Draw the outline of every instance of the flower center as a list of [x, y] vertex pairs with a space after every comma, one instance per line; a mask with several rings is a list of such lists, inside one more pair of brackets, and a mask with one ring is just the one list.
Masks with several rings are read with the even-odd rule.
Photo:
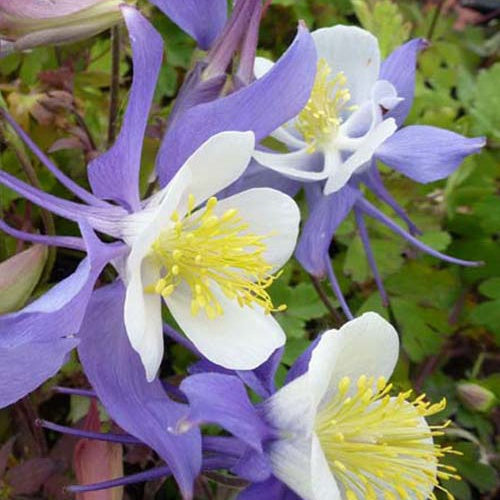
[[334, 139], [342, 122], [340, 115], [351, 97], [349, 90], [346, 88], [347, 80], [343, 72], [339, 72], [334, 78], [329, 78], [332, 71], [325, 59], [321, 58], [318, 62], [317, 74], [309, 100], [303, 110], [299, 113], [296, 126], [298, 130], [303, 136], [309, 146], [308, 151], [312, 153], [317, 147], [329, 142]]
[[438, 463], [439, 459], [448, 453], [457, 453], [449, 447], [445, 448], [433, 443], [432, 437], [440, 435], [449, 422], [441, 426], [428, 426], [423, 424], [422, 419], [442, 411], [447, 403], [444, 399], [435, 405], [424, 401], [425, 395], [421, 395], [412, 401], [408, 400], [412, 391], [401, 393], [396, 397], [388, 396], [393, 384], [388, 385], [382, 376], [373, 391], [374, 379], [363, 376], [357, 380], [357, 390], [354, 396], [347, 396], [351, 382], [347, 376], [339, 382], [337, 394], [317, 416], [315, 429], [332, 472], [343, 486], [347, 500], [384, 498], [389, 500], [417, 498], [423, 500], [427, 498], [436, 499], [434, 493], [427, 494], [435, 487], [444, 491], [449, 500], [455, 498], [438, 484], [438, 479], [460, 479], [453, 467]]
[[174, 212], [171, 217], [173, 227], [161, 233], [152, 245], [150, 255], [161, 267], [162, 277], [154, 284], [147, 287], [146, 291], [159, 294], [166, 298], [184, 281], [189, 286], [191, 293], [191, 313], [196, 316], [203, 309], [208, 318], [212, 319], [223, 314], [221, 303], [213, 289], [215, 283], [227, 298], [237, 300], [241, 307], [257, 305], [263, 308], [266, 313], [285, 310], [286, 306], [274, 307], [267, 289], [278, 276], [270, 274], [272, 267], [265, 259], [263, 255], [267, 247], [263, 240], [269, 235], [257, 235], [249, 232], [249, 225], [241, 218], [237, 209], [229, 209], [220, 216], [213, 213], [218, 201], [214, 196], [208, 200], [204, 209], [193, 212], [196, 203], [194, 197], [189, 195], [187, 214], [181, 219], [178, 213]]

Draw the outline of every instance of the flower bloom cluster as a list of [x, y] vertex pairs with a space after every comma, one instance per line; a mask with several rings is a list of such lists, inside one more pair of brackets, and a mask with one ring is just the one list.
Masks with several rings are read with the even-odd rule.
[[[1, 230], [19, 239], [82, 251], [86, 255], [75, 272], [22, 310], [0, 316], [0, 406], [10, 405], [35, 389], [59, 370], [75, 347], [92, 390], [79, 393], [98, 398], [124, 434], [104, 436], [88, 430], [84, 436], [120, 442], [140, 442], [152, 447], [167, 464], [136, 479], [174, 476], [184, 499], [192, 499], [194, 479], [204, 470], [226, 470], [250, 482], [237, 498], [329, 500], [435, 498], [436, 488], [453, 497], [439, 481], [457, 477], [455, 470], [440, 460], [454, 450], [435, 441], [447, 425], [429, 425], [425, 419], [442, 411], [445, 401], [432, 404], [422, 395], [395, 391], [389, 380], [399, 356], [399, 339], [392, 325], [373, 312], [354, 319], [339, 289], [327, 249], [339, 223], [353, 210], [381, 293], [386, 296], [371, 253], [363, 217], [373, 217], [430, 254], [462, 265], [477, 265], [438, 253], [417, 240], [415, 226], [383, 186], [376, 159], [419, 182], [429, 182], [450, 176], [465, 157], [480, 150], [485, 141], [425, 126], [402, 126], [413, 100], [417, 54], [427, 42], [413, 39], [381, 62], [376, 38], [358, 27], [336, 26], [311, 33], [301, 24], [294, 41], [277, 63], [255, 57], [262, 6], [260, 0], [239, 0], [227, 21], [227, 0], [152, 1], [208, 53], [190, 72], [172, 110], [156, 162], [157, 188], [146, 199], [140, 199], [139, 178], [143, 140], [162, 61], [163, 39], [136, 7], [111, 0], [29, 2], [25, 10], [0, 0], [0, 32], [11, 49], [23, 50], [39, 45], [68, 42], [100, 32], [123, 19], [130, 36], [133, 60], [133, 81], [121, 131], [113, 146], [88, 164], [89, 191], [60, 171], [4, 109], [1, 117], [75, 199], [68, 200], [46, 193], [0, 169], [0, 183], [41, 207], [77, 224], [82, 237], [30, 234], [0, 221]], [[314, 277], [328, 276], [350, 321], [338, 330], [329, 330], [318, 337], [289, 370], [285, 385], [277, 390], [274, 381], [287, 336], [273, 316], [287, 307], [273, 301], [268, 291], [295, 250], [298, 261]], [[178, 388], [171, 388], [160, 379], [166, 334], [200, 358]], [[362, 182], [410, 226], [407, 233], [363, 197]], [[300, 211], [292, 196], [304, 187], [310, 212], [299, 237]], [[220, 425], [230, 436], [203, 437], [199, 426], [206, 423]], [[108, 264], [116, 270], [116, 280], [96, 288], [97, 279]], [[272, 151], [260, 143], [270, 135], [282, 143], [289, 152]], [[79, 493], [123, 484], [118, 480], [72, 489]], [[164, 321], [161, 309], [167, 309], [182, 333]], [[247, 396], [250, 387], [261, 399], [256, 405]], [[46, 423], [51, 428], [79, 435], [77, 431]], [[234, 58], [234, 75], [227, 77]]]

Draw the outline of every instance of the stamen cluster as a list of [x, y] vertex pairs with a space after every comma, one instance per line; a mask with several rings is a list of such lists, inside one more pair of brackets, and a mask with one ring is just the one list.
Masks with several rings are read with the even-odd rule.
[[439, 463], [439, 459], [446, 454], [458, 452], [434, 443], [432, 438], [443, 434], [442, 430], [449, 422], [441, 426], [427, 426], [422, 420], [443, 410], [446, 405], [445, 399], [435, 405], [425, 401], [425, 394], [411, 401], [407, 400], [413, 391], [402, 392], [396, 397], [389, 396], [392, 386], [382, 377], [375, 383], [374, 377], [361, 376], [357, 382], [356, 392], [352, 396], [350, 377], [343, 377], [338, 384], [338, 391], [326, 407], [321, 410], [316, 419], [316, 432], [332, 472], [344, 489], [347, 500], [374, 500], [382, 497], [387, 500], [415, 498], [436, 500], [435, 493], [430, 493], [434, 487], [443, 490], [450, 500], [454, 497], [439, 485], [438, 479], [460, 479], [453, 467]]
[[212, 319], [223, 314], [223, 308], [212, 287], [215, 283], [227, 298], [236, 300], [241, 307], [257, 305], [263, 308], [266, 313], [284, 310], [285, 306], [274, 307], [267, 290], [277, 277], [269, 273], [273, 267], [263, 258], [267, 247], [264, 241], [269, 235], [257, 235], [250, 232], [248, 224], [243, 221], [237, 209], [229, 209], [219, 216], [213, 213], [218, 201], [214, 196], [208, 200], [204, 209], [194, 211], [196, 204], [194, 197], [190, 194], [187, 213], [182, 219], [176, 211], [170, 216], [174, 226], [162, 233], [151, 246], [151, 256], [159, 263], [164, 275], [153, 285], [148, 287], [147, 291], [157, 293], [166, 298], [184, 281], [189, 287], [192, 295], [191, 310], [193, 316], [204, 310], [208, 318]]
[[350, 91], [346, 88], [347, 80], [343, 72], [339, 72], [335, 77], [329, 78], [332, 71], [325, 59], [322, 58], [318, 60], [316, 79], [309, 100], [306, 105], [297, 117], [297, 129], [303, 136], [308, 145], [308, 151], [312, 153], [316, 150], [317, 146], [328, 142], [335, 137], [342, 122], [341, 113], [351, 98]]

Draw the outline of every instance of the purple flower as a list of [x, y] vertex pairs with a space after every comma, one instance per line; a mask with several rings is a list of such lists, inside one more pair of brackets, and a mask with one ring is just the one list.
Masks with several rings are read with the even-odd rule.
[[431, 496], [435, 487], [442, 489], [438, 482], [455, 476], [454, 469], [440, 463], [440, 458], [449, 451], [433, 441], [433, 436], [441, 435], [441, 426], [428, 425], [424, 418], [442, 411], [445, 401], [435, 404], [425, 402], [423, 397], [411, 398], [411, 391], [390, 395], [392, 385], [387, 382], [397, 362], [399, 351], [398, 335], [391, 325], [375, 313], [368, 313], [345, 324], [340, 330], [328, 330], [300, 357], [289, 373], [286, 384], [272, 396], [255, 407], [251, 404], [243, 385], [237, 378], [215, 373], [193, 375], [182, 382], [181, 389], [189, 399], [190, 415], [179, 423], [179, 431], [190, 429], [194, 423], [210, 422], [220, 425], [245, 444], [246, 448], [230, 470], [255, 483], [237, 497], [243, 500], [257, 499], [272, 492], [272, 499], [330, 500], [393, 497], [409, 497], [417, 491], [423, 499]]
[[[47, 165], [61, 181], [87, 204], [80, 204], [59, 199], [32, 188], [4, 172], [0, 172], [0, 181], [42, 206], [70, 220], [82, 220], [96, 230], [122, 241], [122, 256], [112, 261], [126, 286], [124, 322], [131, 345], [140, 355], [149, 381], [155, 379], [163, 356], [163, 332], [161, 310], [164, 301], [177, 322], [206, 358], [227, 368], [249, 370], [261, 365], [285, 340], [284, 334], [270, 313], [282, 308], [273, 304], [267, 291], [280, 267], [287, 261], [294, 249], [298, 232], [299, 212], [292, 199], [278, 191], [266, 188], [252, 190], [218, 201], [214, 195], [236, 181], [247, 167], [254, 149], [253, 132], [224, 132], [211, 137], [192, 153], [168, 185], [147, 200], [140, 201], [138, 185], [142, 143], [149, 107], [144, 104], [151, 101], [161, 60], [161, 39], [140, 16], [141, 33], [132, 33], [135, 76], [122, 130], [114, 146], [89, 165], [89, 180], [94, 194], [82, 190], [47, 161]], [[138, 12], [127, 7], [123, 13], [128, 24]], [[36, 148], [20, 129], [9, 119], [27, 143]], [[113, 205], [103, 200], [113, 200], [122, 206]]]
[[[418, 231], [406, 214], [384, 187], [376, 165], [379, 160], [418, 182], [426, 183], [445, 178], [453, 172], [467, 156], [479, 152], [485, 143], [484, 138], [467, 138], [450, 131], [428, 126], [402, 126], [411, 107], [414, 94], [416, 57], [419, 51], [426, 46], [426, 42], [419, 39], [410, 41], [395, 51], [381, 64], [377, 39], [358, 27], [336, 26], [318, 30], [312, 33], [318, 56], [315, 82], [308, 103], [294, 118], [270, 134], [287, 146], [290, 152], [282, 154], [263, 149], [255, 152], [254, 158], [262, 165], [288, 178], [305, 184], [310, 216], [304, 227], [296, 252], [297, 258], [308, 272], [317, 277], [328, 276], [347, 316], [352, 316], [339, 288], [328, 254], [331, 239], [338, 226], [353, 209], [368, 259], [385, 303], [387, 299], [372, 253], [364, 221], [366, 215], [375, 218], [425, 252], [448, 261], [464, 265], [478, 265], [446, 256], [419, 242], [414, 236]], [[386, 203], [408, 224], [410, 235], [367, 201], [358, 188], [362, 182]], [[272, 70], [273, 62], [259, 58], [256, 63], [256, 73], [261, 79]], [[249, 181], [241, 186], [253, 185], [253, 179]]]

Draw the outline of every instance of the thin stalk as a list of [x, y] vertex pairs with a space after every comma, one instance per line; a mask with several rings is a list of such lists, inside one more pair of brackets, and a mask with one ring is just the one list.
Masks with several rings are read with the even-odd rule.
[[117, 133], [117, 119], [119, 107], [120, 74], [121, 43], [120, 26], [116, 26], [111, 29], [112, 57], [111, 84], [110, 93], [110, 101], [108, 125], [108, 137], [107, 142], [109, 147], [114, 143]]
[[334, 320], [335, 326], [341, 326], [344, 322], [342, 316], [338, 312], [335, 307], [331, 302], [328, 296], [324, 290], [318, 278], [312, 275], [309, 275], [315, 289], [320, 299], [323, 303], [333, 318]]
[[76, 109], [74, 106], [72, 112], [78, 125], [84, 131], [86, 135], [90, 145], [93, 151], [97, 151], [97, 147], [96, 143], [88, 126], [84, 119]]
[[439, 2], [436, 8], [426, 37], [428, 41], [431, 41], [432, 37], [433, 37], [438, 20], [442, 11], [443, 5], [444, 7], [445, 0], [439, 0]]

